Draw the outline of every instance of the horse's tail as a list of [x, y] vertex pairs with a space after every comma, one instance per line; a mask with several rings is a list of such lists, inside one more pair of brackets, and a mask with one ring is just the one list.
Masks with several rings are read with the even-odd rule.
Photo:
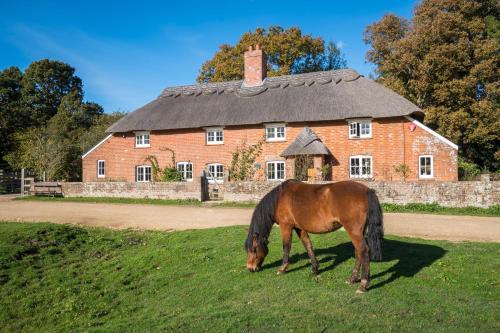
[[383, 222], [383, 215], [379, 200], [374, 190], [370, 189], [368, 192], [368, 212], [366, 224], [365, 229], [365, 237], [367, 241], [369, 249], [370, 255], [370, 259], [376, 261], [382, 260], [382, 240], [384, 235]]
[[245, 247], [248, 251], [251, 248], [253, 237], [257, 238], [258, 241], [262, 248], [267, 248], [267, 239], [275, 222], [275, 210], [281, 193], [291, 180], [287, 180], [276, 187], [266, 194], [257, 205], [253, 213], [250, 226], [248, 232], [248, 236], [245, 243]]

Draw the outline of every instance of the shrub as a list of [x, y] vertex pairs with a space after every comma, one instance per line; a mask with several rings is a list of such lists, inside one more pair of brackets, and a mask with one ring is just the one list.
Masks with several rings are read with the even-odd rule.
[[458, 159], [458, 168], [459, 180], [474, 180], [480, 175], [481, 171], [478, 165], [471, 162], [469, 162], [464, 159], [460, 157]]

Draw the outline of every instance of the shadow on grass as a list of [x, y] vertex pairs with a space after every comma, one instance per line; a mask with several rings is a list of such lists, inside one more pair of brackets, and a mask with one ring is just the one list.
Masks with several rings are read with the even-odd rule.
[[[383, 246], [383, 258], [382, 262], [390, 262], [397, 261], [394, 265], [381, 272], [373, 274], [373, 268], [371, 277], [372, 283], [369, 289], [374, 289], [379, 288], [402, 277], [411, 277], [415, 275], [424, 268], [430, 266], [437, 260], [443, 257], [447, 251], [442, 248], [434, 245], [405, 242], [385, 239]], [[354, 248], [351, 242], [346, 242], [332, 247], [314, 250], [320, 264], [320, 274], [331, 270], [348, 260], [354, 257]], [[290, 256], [289, 263], [292, 264], [305, 260], [306, 263], [297, 267], [290, 267], [287, 271], [288, 274], [298, 270], [310, 268], [310, 262], [306, 252]], [[263, 266], [263, 269], [279, 267], [281, 264], [281, 259]], [[388, 276], [385, 280], [378, 282], [381, 278]]]

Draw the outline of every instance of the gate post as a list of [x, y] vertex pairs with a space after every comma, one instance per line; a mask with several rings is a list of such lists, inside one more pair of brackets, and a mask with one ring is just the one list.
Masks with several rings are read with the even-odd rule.
[[24, 196], [25, 192], [25, 170], [23, 167], [21, 170], [21, 196]]

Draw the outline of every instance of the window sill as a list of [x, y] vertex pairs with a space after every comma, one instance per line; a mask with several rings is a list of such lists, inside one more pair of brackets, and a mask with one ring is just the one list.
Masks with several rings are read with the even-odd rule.
[[265, 143], [266, 141], [266, 143], [281, 142], [286, 142], [286, 138], [284, 139], [266, 139]]
[[137, 145], [133, 148], [150, 148], [150, 145], [141, 145], [137, 146]]
[[349, 137], [349, 140], [360, 140], [369, 139], [373, 139], [373, 137], [369, 136], [371, 137]]
[[210, 146], [214, 145], [222, 145], [225, 143], [223, 142], [208, 142], [205, 144]]

